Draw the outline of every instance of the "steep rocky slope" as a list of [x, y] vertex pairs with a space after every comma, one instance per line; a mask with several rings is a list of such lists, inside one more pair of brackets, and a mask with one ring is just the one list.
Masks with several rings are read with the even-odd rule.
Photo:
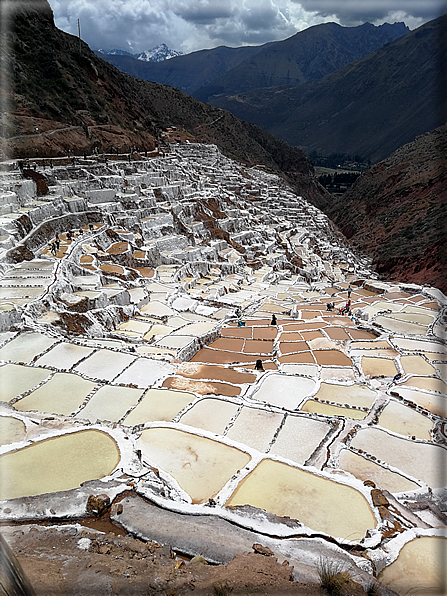
[[410, 282], [433, 285], [447, 293], [447, 259], [445, 251], [445, 233], [447, 226], [445, 207], [447, 196], [447, 126], [443, 126], [398, 149], [387, 159], [377, 164], [361, 176], [350, 190], [341, 197], [334, 199], [326, 211], [355, 246], [373, 257], [377, 270], [389, 277]]
[[316, 201], [325, 193], [314, 177], [313, 167], [301, 150], [293, 148], [253, 125], [242, 122], [230, 114], [202, 103], [173, 88], [136, 79], [121, 72], [95, 55], [86, 44], [56, 28], [51, 9], [46, 0], [35, 2], [27, 1], [17, 4], [7, 28], [7, 35], [2, 36], [0, 51], [9, 76], [2, 76], [2, 93], [9, 112], [2, 129], [2, 151], [10, 157], [65, 155], [69, 149], [79, 154], [97, 147], [101, 153], [114, 147], [127, 152], [132, 145], [146, 149], [153, 149], [161, 130], [172, 124], [181, 129], [189, 139], [215, 143], [231, 158], [250, 163], [261, 163], [276, 173], [287, 172], [291, 181], [300, 181], [300, 190]]
[[325, 155], [333, 153], [358, 154], [374, 163], [385, 158], [400, 146], [444, 123], [445, 111], [442, 103], [445, 99], [445, 42], [447, 35], [447, 14], [424, 25], [358, 61], [344, 67], [318, 81], [299, 85], [267, 88], [248, 91], [237, 95], [208, 98], [209, 103], [229, 110], [238, 117], [251, 121], [295, 146], [301, 146], [308, 152], [315, 150]]

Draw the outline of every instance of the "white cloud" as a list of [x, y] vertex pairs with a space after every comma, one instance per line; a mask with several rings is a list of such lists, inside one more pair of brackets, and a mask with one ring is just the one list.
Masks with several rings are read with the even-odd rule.
[[115, 48], [130, 49], [135, 52], [145, 50], [163, 42], [171, 48], [187, 52], [224, 45], [235, 47], [250, 44], [259, 44], [287, 38], [299, 31], [322, 22], [333, 21], [348, 26], [357, 25], [367, 21], [377, 24], [384, 22], [405, 21], [410, 28], [414, 28], [426, 21], [438, 17], [447, 7], [446, 0], [187, 0], [49, 0], [55, 16], [56, 26], [77, 36], [77, 18], [81, 24], [81, 37], [94, 49], [100, 48], [109, 49]]

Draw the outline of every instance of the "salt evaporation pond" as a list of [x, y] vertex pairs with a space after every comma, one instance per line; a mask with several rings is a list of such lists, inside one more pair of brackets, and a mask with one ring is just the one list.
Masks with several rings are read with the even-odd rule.
[[143, 431], [140, 438], [137, 442], [143, 454], [150, 462], [168, 472], [191, 498], [193, 503], [203, 503], [216, 496], [233, 474], [247, 465], [250, 460], [250, 456], [242, 451], [210, 439], [175, 429], [169, 428], [152, 428]]
[[119, 450], [114, 440], [107, 434], [101, 431], [93, 430], [84, 430], [44, 440], [18, 450], [0, 455], [0, 476], [2, 480], [0, 487], [0, 500], [11, 499], [73, 489], [79, 487], [81, 483], [109, 475], [119, 463]]
[[24, 423], [20, 420], [16, 418], [9, 416], [0, 416], [0, 445], [5, 445], [16, 442], [21, 441], [25, 438], [26, 432], [26, 428]]
[[70, 415], [79, 407], [90, 392], [98, 386], [94, 383], [74, 374], [64, 373], [56, 373], [52, 378], [27, 396], [21, 399], [14, 404], [15, 410], [28, 411], [35, 410], [39, 411], [64, 415]]
[[378, 424], [383, 427], [403, 435], [414, 436], [420, 439], [429, 440], [431, 439], [430, 431], [433, 427], [433, 421], [408, 407], [400, 403], [391, 400], [386, 406], [380, 415]]
[[36, 356], [50, 348], [57, 340], [38, 333], [23, 333], [0, 348], [0, 360], [14, 361], [19, 362], [30, 363]]
[[288, 415], [285, 422], [278, 435], [271, 449], [271, 453], [291, 460], [302, 465], [306, 462], [324, 439], [332, 426], [325, 422], [308, 417], [300, 416], [292, 416]]
[[400, 552], [397, 560], [383, 570], [378, 576], [379, 581], [400, 594], [416, 594], [420, 596], [444, 596], [447, 592], [446, 572], [447, 566], [447, 537], [421, 536], [407, 543]]
[[0, 385], [0, 401], [10, 401], [21, 394], [27, 392], [52, 375], [51, 371], [41, 368], [34, 368], [22, 366], [14, 364], [8, 364], [0, 367], [1, 382]]
[[87, 347], [65, 342], [61, 342], [52, 348], [35, 362], [38, 365], [45, 365], [64, 370], [69, 370], [82, 359], [90, 355], [93, 351], [93, 349]]
[[276, 413], [254, 408], [243, 407], [231, 427], [225, 435], [230, 439], [245, 444], [261, 452], [266, 452], [273, 438], [283, 419], [283, 414]]
[[230, 421], [236, 414], [239, 408], [238, 405], [218, 399], [203, 399], [197, 403], [179, 419], [182, 424], [199, 428], [218, 434], [222, 434]]
[[105, 420], [113, 422], [119, 421], [136, 404], [143, 393], [144, 390], [125, 387], [105, 385], [98, 389], [89, 400], [86, 406], [77, 413], [76, 417], [94, 422], [97, 420]]
[[125, 418], [124, 424], [128, 426], [133, 426], [143, 424], [154, 421], [170, 421], [176, 417], [178, 413], [195, 400], [196, 396], [191, 393], [166, 389], [149, 389], [145, 394], [143, 398], [138, 404]]
[[315, 391], [316, 384], [313, 379], [302, 377], [295, 377], [277, 374], [273, 373], [263, 379], [258, 390], [252, 396], [251, 398], [291, 410], [295, 410], [306, 396]]
[[350, 540], [361, 540], [369, 529], [375, 528], [377, 523], [365, 497], [358, 491], [350, 487], [300, 469], [292, 467], [280, 462], [265, 459], [241, 482], [225, 506], [234, 506], [248, 504], [281, 516], [288, 516], [298, 520], [313, 530], [326, 533], [335, 537]]
[[100, 349], [85, 360], [75, 367], [76, 371], [89, 377], [94, 379], [99, 378], [107, 381], [111, 381], [116, 377], [135, 360], [135, 357], [127, 354], [104, 349]]

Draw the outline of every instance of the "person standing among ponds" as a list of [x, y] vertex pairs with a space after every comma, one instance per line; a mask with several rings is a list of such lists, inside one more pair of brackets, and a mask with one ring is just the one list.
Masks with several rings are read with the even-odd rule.
[[349, 286], [347, 292], [347, 296], [349, 301], [350, 300], [351, 292], [352, 294], [352, 289], [350, 285]]
[[274, 315], [273, 313], [270, 325], [277, 325], [277, 321], [275, 313]]
[[262, 360], [258, 359], [255, 364], [254, 370], [264, 371]]

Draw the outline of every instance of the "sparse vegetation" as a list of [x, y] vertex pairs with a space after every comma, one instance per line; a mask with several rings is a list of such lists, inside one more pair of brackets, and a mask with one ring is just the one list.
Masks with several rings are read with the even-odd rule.
[[381, 593], [378, 582], [373, 581], [366, 587], [365, 594], [368, 596], [381, 596]]
[[346, 592], [351, 580], [349, 572], [345, 570], [342, 564], [333, 562], [323, 558], [320, 558], [317, 567], [321, 588], [330, 596], [343, 596]]

